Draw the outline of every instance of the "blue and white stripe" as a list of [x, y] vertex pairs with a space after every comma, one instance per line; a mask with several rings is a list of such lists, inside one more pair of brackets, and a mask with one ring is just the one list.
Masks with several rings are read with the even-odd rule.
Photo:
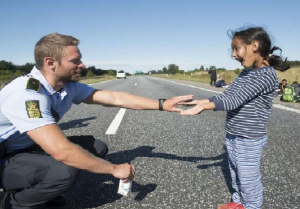
[[265, 135], [264, 137], [256, 139], [249, 139], [232, 135], [227, 133], [226, 138], [226, 146], [228, 154], [229, 167], [232, 181], [232, 186], [235, 191], [232, 197], [233, 201], [239, 204], [243, 204], [245, 209], [260, 209], [262, 205], [263, 201], [263, 188], [261, 180], [260, 167], [260, 161], [263, 149], [266, 145], [267, 141], [267, 136]]
[[222, 94], [209, 98], [210, 101], [215, 103], [216, 107], [215, 110], [223, 110], [227, 111], [227, 116], [225, 130], [232, 135], [242, 136], [246, 138], [258, 138], [266, 135], [266, 123], [272, 111], [273, 99], [275, 90], [278, 89], [278, 78], [273, 67], [266, 67], [262, 68], [244, 70]]

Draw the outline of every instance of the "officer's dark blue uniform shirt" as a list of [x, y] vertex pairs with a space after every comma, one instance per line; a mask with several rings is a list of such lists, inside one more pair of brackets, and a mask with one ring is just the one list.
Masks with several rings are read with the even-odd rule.
[[[26, 76], [20, 77], [14, 80], [3, 88], [0, 92], [0, 142], [4, 141], [8, 152], [13, 152], [14, 150], [23, 149], [34, 144], [33, 140], [29, 138], [26, 132], [47, 125], [56, 123], [57, 117], [62, 118], [65, 113], [70, 109], [73, 103], [78, 104], [83, 100], [85, 100], [95, 89], [87, 85], [79, 83], [68, 83], [58, 92], [55, 91], [38, 69], [34, 67], [30, 74]], [[30, 78], [35, 78], [40, 81], [40, 88], [28, 88], [28, 82]], [[54, 118], [53, 109], [57, 113], [56, 118]], [[34, 79], [29, 81], [35, 84]]]

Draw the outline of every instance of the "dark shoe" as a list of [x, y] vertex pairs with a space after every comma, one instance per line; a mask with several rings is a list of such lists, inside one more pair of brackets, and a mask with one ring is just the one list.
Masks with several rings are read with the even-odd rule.
[[47, 203], [46, 204], [47, 207], [61, 207], [66, 205], [67, 204], [67, 200], [66, 199], [63, 195], [61, 195], [52, 200]]

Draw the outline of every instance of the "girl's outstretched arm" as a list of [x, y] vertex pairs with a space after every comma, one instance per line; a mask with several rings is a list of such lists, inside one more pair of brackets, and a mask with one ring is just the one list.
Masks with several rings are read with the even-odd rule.
[[198, 101], [205, 101], [205, 103], [199, 104], [201, 103], [196, 104], [196, 106], [192, 108], [185, 110], [181, 111], [180, 114], [183, 115], [196, 115], [201, 113], [202, 111], [207, 110], [211, 110], [215, 109], [215, 103], [213, 102], [209, 102], [209, 100], [195, 100]]

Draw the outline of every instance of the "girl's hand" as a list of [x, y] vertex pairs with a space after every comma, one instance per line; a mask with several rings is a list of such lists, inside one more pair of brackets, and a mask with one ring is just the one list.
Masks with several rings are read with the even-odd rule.
[[202, 100], [192, 100], [194, 101], [185, 102], [181, 102], [177, 104], [180, 105], [184, 105], [188, 106], [191, 105], [195, 105], [200, 104], [198, 103]]
[[192, 105], [197, 105], [208, 104], [209, 102], [209, 100], [207, 99], [203, 99], [205, 100], [195, 100], [187, 102], [181, 102], [177, 104], [182, 105], [187, 105], [185, 106]]
[[202, 105], [197, 104], [195, 107], [185, 110], [180, 112], [180, 115], [192, 115], [190, 116], [199, 114], [204, 110], [204, 106]]

